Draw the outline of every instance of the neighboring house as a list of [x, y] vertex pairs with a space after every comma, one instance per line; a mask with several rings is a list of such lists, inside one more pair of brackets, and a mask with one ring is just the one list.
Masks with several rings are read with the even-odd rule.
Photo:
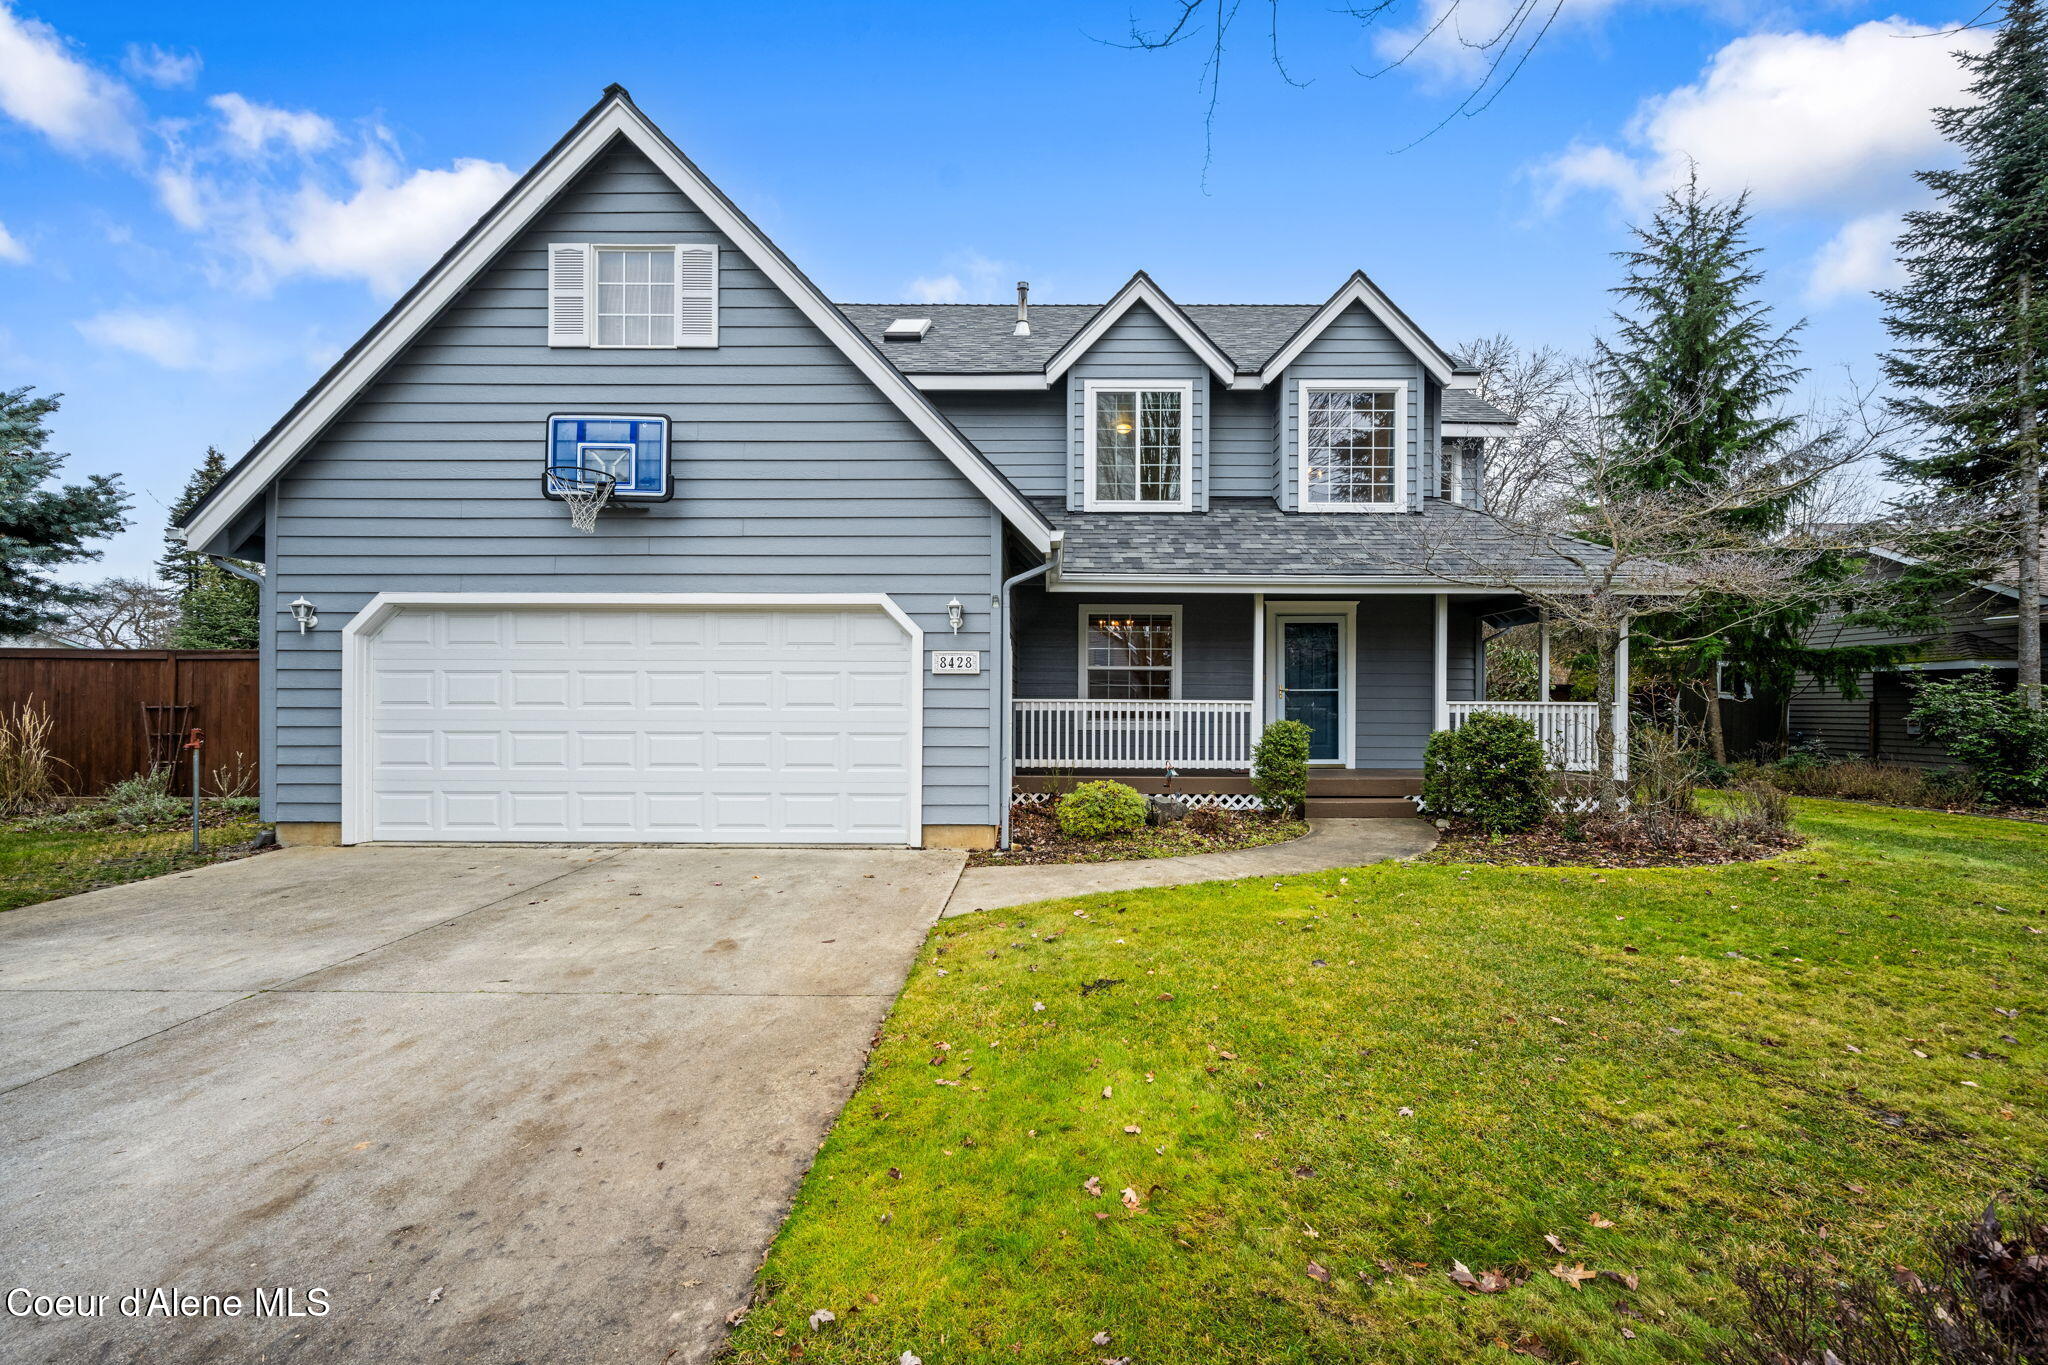
[[[1570, 568], [1485, 514], [1484, 440], [1510, 428], [1462, 369], [1360, 273], [1320, 304], [1182, 306], [1141, 273], [1102, 305], [834, 305], [615, 87], [249, 453], [187, 521], [191, 545], [264, 564], [265, 801], [285, 840], [560, 840], [846, 842], [987, 846], [1007, 817], [1012, 772], [1180, 774], [1179, 788], [1242, 796], [1252, 742], [1265, 720], [1290, 715], [1311, 725], [1325, 811], [1409, 812], [1424, 741], [1483, 697], [1481, 622], [1529, 616], [1519, 595], [1446, 573], [1513, 561], [1539, 577]], [[1565, 760], [1583, 767], [1590, 705], [1529, 706]], [[565, 505], [609, 481], [610, 501], [588, 536], [572, 530]]]
[[[1789, 735], [1792, 743], [1823, 747], [1831, 756], [1863, 758], [1930, 769], [1952, 766], [1956, 761], [1946, 747], [1924, 734], [1909, 716], [1918, 682], [1927, 678], [1952, 678], [1966, 672], [1987, 671], [2006, 688], [2012, 687], [2017, 671], [2017, 595], [2010, 583], [1985, 582], [1960, 591], [1942, 605], [1938, 630], [1909, 634], [1827, 619], [1810, 634], [1808, 642], [1821, 647], [1892, 644], [1908, 649], [1906, 661], [1859, 677], [1859, 697], [1850, 698], [1809, 678], [1802, 678], [1787, 708]], [[1864, 573], [1880, 579], [1897, 578], [1913, 561], [1889, 549], [1868, 549]]]

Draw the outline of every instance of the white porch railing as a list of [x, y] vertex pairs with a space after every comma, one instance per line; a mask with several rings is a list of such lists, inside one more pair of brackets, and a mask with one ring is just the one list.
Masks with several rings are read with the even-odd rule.
[[1449, 729], [1458, 729], [1471, 714], [1483, 711], [1498, 712], [1529, 721], [1543, 745], [1553, 767], [1567, 771], [1592, 772], [1597, 756], [1598, 703], [1584, 702], [1456, 701], [1448, 702]]
[[1251, 765], [1253, 701], [1217, 701], [1029, 700], [1015, 700], [1015, 762], [1018, 766], [1075, 769], [1153, 768], [1198, 769], [1238, 769]]

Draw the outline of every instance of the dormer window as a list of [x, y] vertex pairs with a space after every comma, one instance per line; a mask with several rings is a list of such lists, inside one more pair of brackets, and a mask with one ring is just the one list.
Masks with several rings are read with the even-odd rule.
[[1186, 511], [1192, 509], [1189, 425], [1192, 385], [1092, 380], [1085, 385], [1086, 423], [1085, 511]]
[[1406, 384], [1399, 381], [1302, 382], [1298, 423], [1300, 507], [1305, 511], [1372, 512], [1401, 510], [1405, 504]]

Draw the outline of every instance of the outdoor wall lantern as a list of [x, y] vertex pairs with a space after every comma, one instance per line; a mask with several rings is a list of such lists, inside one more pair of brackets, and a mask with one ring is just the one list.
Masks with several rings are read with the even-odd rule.
[[288, 605], [302, 635], [318, 625], [318, 618], [314, 604], [301, 595]]
[[946, 604], [947, 616], [953, 632], [956, 636], [961, 631], [965, 617], [965, 610], [963, 604], [955, 597]]

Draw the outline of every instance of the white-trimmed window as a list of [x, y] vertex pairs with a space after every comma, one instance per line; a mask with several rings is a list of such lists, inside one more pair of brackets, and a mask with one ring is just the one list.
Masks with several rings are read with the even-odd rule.
[[1170, 700], [1179, 696], [1179, 639], [1182, 610], [1176, 606], [1087, 606], [1080, 611], [1080, 681], [1082, 697], [1092, 700]]
[[596, 251], [595, 344], [600, 347], [673, 347], [675, 332], [675, 252], [669, 247], [617, 247], [598, 245]]
[[1091, 380], [1084, 383], [1085, 423], [1085, 511], [1186, 511], [1192, 508], [1192, 455], [1189, 429], [1194, 387], [1189, 382], [1141, 382]]
[[1717, 660], [1715, 664], [1715, 686], [1718, 697], [1724, 700], [1749, 701], [1754, 699], [1754, 692], [1751, 684], [1723, 660]]
[[1407, 384], [1402, 381], [1304, 381], [1300, 384], [1298, 427], [1300, 507], [1305, 511], [1375, 512], [1404, 510], [1406, 486]]
[[599, 347], [617, 350], [718, 346], [718, 247], [711, 243], [633, 244], [556, 242], [548, 244], [548, 344], [552, 347]]

